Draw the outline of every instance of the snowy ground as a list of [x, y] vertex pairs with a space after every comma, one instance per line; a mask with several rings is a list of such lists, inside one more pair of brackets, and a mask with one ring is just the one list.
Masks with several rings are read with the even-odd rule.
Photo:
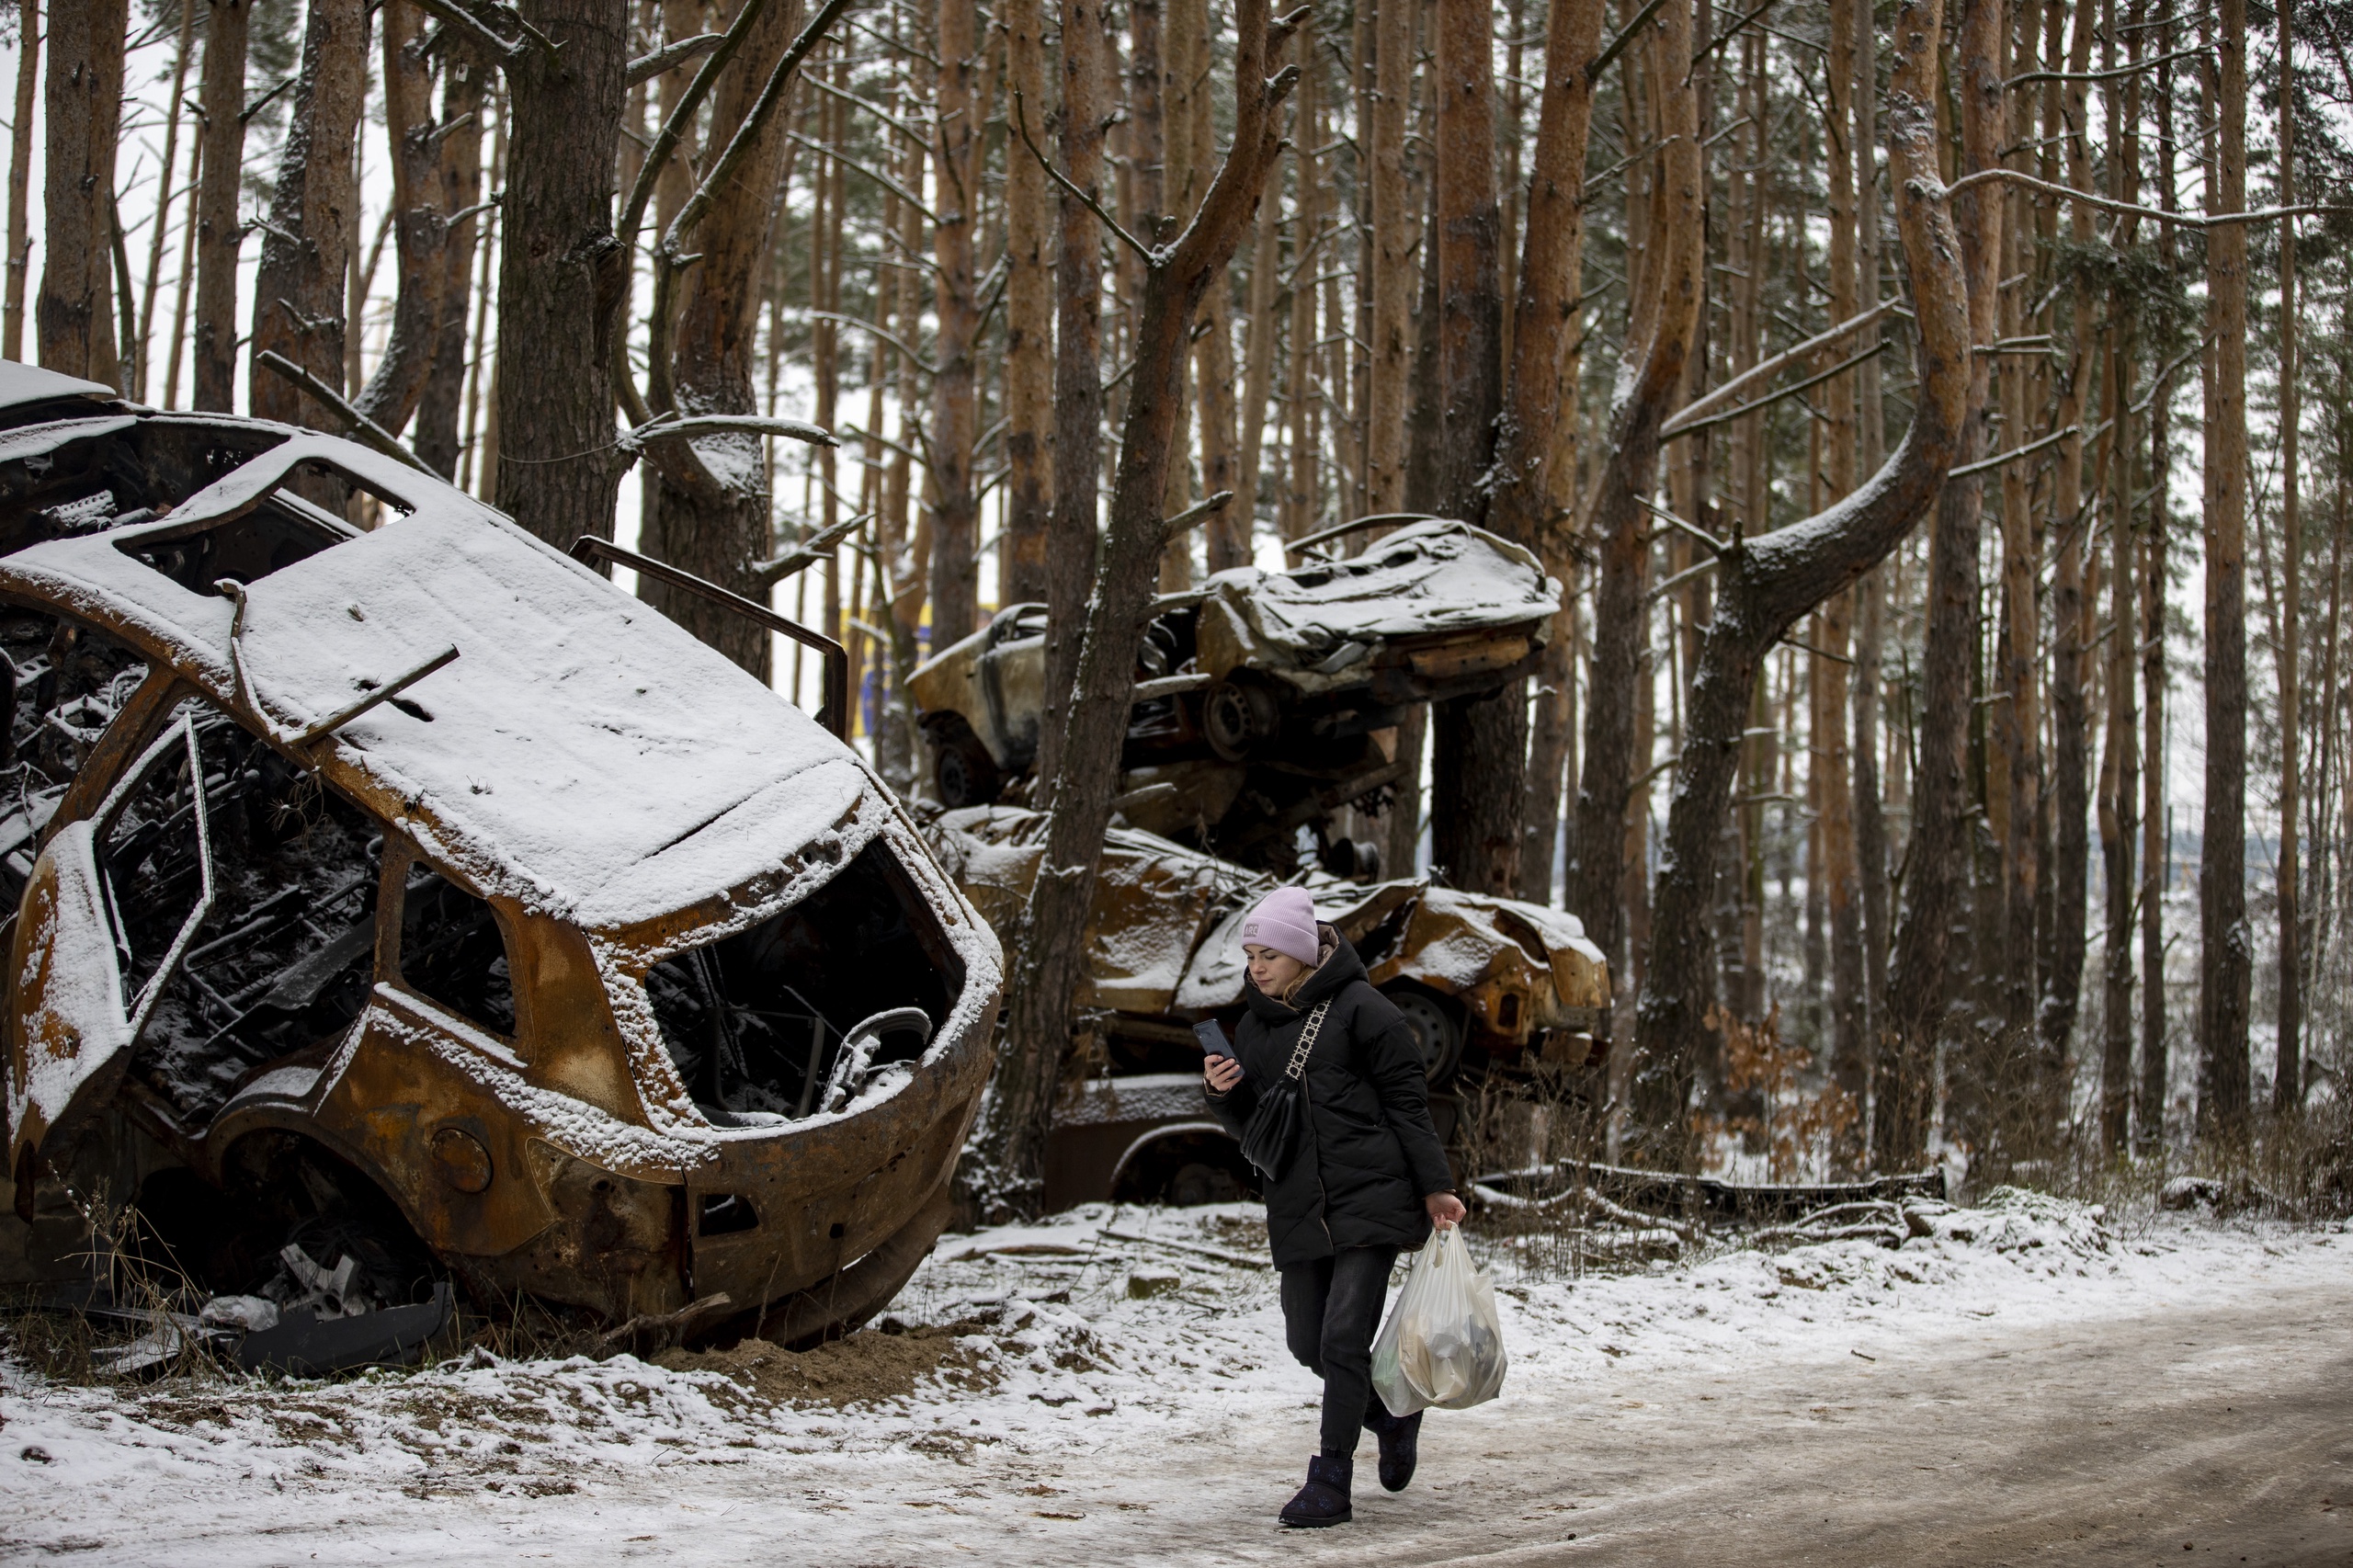
[[1648, 1272], [1547, 1279], [1494, 1256], [1514, 1366], [1500, 1401], [1429, 1418], [1421, 1480], [1396, 1498], [1373, 1485], [1367, 1442], [1353, 1527], [1304, 1540], [1270, 1528], [1313, 1441], [1315, 1383], [1288, 1358], [1251, 1210], [1087, 1210], [1040, 1226], [946, 1238], [898, 1305], [898, 1360], [948, 1358], [911, 1395], [839, 1408], [809, 1397], [878, 1374], [865, 1360], [774, 1361], [741, 1381], [634, 1360], [503, 1363], [485, 1357], [340, 1384], [165, 1386], [113, 1393], [42, 1385], [19, 1367], [0, 1365], [0, 1561], [168, 1564], [590, 1562], [905, 1564], [1142, 1561], [1835, 1562], [2147, 1561], [2155, 1545], [2256, 1562], [2353, 1562], [2353, 1233], [2169, 1218], [2118, 1230], [2065, 1205], [1999, 1195], [1893, 1250], [1859, 1239], [1776, 1252], [1722, 1251]]

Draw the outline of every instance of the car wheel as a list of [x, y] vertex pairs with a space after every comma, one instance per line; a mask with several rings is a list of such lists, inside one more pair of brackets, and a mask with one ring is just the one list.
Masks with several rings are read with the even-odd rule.
[[1450, 1079], [1460, 1062], [1463, 1043], [1463, 1031], [1459, 1014], [1451, 1006], [1420, 987], [1400, 986], [1382, 993], [1404, 1015], [1424, 1064], [1427, 1080], [1435, 1086]]
[[1222, 761], [1243, 762], [1275, 733], [1280, 719], [1274, 695], [1260, 687], [1227, 681], [1213, 686], [1205, 696], [1202, 714], [1203, 729], [1211, 749]]
[[1006, 778], [982, 741], [967, 723], [934, 734], [934, 780], [941, 803], [951, 810], [993, 803], [1001, 794]]
[[1245, 1196], [1242, 1186], [1230, 1170], [1222, 1166], [1196, 1162], [1181, 1165], [1170, 1179], [1166, 1199], [1173, 1206], [1187, 1207], [1237, 1201]]

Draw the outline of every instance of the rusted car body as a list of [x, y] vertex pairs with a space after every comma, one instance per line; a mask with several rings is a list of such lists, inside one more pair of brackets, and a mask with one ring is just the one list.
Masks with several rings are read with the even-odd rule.
[[[1106, 837], [1086, 935], [1092, 983], [1079, 1001], [1091, 1038], [1058, 1103], [1045, 1182], [1050, 1208], [1097, 1199], [1195, 1201], [1238, 1193], [1249, 1176], [1229, 1137], [1204, 1114], [1194, 1022], [1239, 1018], [1245, 976], [1239, 930], [1245, 911], [1278, 884], [1275, 879], [1138, 830], [1114, 828]], [[1406, 1014], [1439, 1100], [1461, 1080], [1545, 1067], [1572, 1072], [1596, 1063], [1595, 1037], [1610, 1000], [1607, 962], [1574, 916], [1538, 904], [1443, 889], [1419, 878], [1363, 884], [1318, 874], [1305, 881], [1321, 915], [1357, 946], [1371, 982]], [[1014, 930], [1042, 858], [1043, 817], [1017, 807], [995, 806], [944, 812], [926, 825], [940, 860], [983, 915], [1002, 931]]]
[[[20, 1230], [9, 1266], [37, 1272], [96, 1187], [183, 1224], [185, 1262], [224, 1277], [276, 1247], [268, 1230], [334, 1210], [403, 1230], [484, 1302], [528, 1296], [617, 1322], [698, 1310], [793, 1339], [859, 1321], [892, 1295], [945, 1223], [949, 1179], [987, 1072], [1003, 968], [996, 943], [885, 785], [836, 737], [639, 600], [440, 481], [347, 441], [258, 422], [129, 409], [101, 388], [0, 363], [0, 679], [12, 704], [0, 886], [15, 914], [6, 971], [7, 1154]], [[329, 484], [373, 494], [388, 520], [364, 533], [310, 499]]]
[[[1215, 574], [1199, 589], [1160, 598], [1140, 650], [1136, 692], [1123, 757], [1131, 822], [1245, 863], [1290, 872], [1300, 826], [1318, 835], [1325, 869], [1358, 876], [1378, 874], [1368, 847], [1325, 839], [1325, 817], [1350, 802], [1376, 810], [1408, 765], [1396, 758], [1393, 730], [1407, 705], [1493, 691], [1533, 669], [1559, 605], [1560, 587], [1528, 551], [1465, 522], [1430, 519], [1402, 528], [1347, 560], [1319, 560], [1280, 574], [1245, 567]], [[1045, 607], [1020, 603], [913, 671], [908, 684], [934, 758], [933, 788], [948, 808], [990, 803], [1035, 761], [1044, 692]]]

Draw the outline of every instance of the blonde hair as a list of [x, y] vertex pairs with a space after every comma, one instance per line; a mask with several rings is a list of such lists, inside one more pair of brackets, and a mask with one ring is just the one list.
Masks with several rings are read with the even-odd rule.
[[1270, 994], [1274, 1000], [1291, 1006], [1298, 992], [1321, 968], [1320, 960], [1317, 964], [1302, 965], [1296, 975], [1276, 992]]

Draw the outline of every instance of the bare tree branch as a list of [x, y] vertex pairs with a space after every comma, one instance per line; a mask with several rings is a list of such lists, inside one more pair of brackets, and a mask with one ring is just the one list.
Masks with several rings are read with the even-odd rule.
[[703, 33], [679, 40], [630, 62], [626, 70], [626, 84], [633, 88], [686, 62], [714, 51], [727, 37], [722, 33]]
[[1066, 178], [1037, 145], [1028, 127], [1022, 95], [1017, 93], [1015, 118], [1017, 129], [1024, 144], [1053, 180], [1102, 222], [1109, 232], [1134, 252], [1148, 267], [1158, 265], [1158, 254], [1131, 233], [1090, 195]]
[[256, 364], [285, 379], [341, 418], [353, 435], [372, 449], [438, 479], [432, 470], [395, 437], [374, 422], [308, 370], [272, 350], [263, 350], [256, 356]]
[[[929, 222], [937, 226], [941, 221], [938, 214], [899, 181], [828, 144], [815, 141], [796, 131], [786, 133], [796, 143], [810, 150], [830, 157], [880, 185], [908, 204]], [[813, 76], [810, 79], [813, 85], [823, 85], [821, 80]]]
[[1754, 387], [1764, 384], [1791, 364], [1800, 363], [1875, 324], [1890, 312], [1904, 313], [1899, 301], [1891, 299], [1798, 345], [1734, 377], [1683, 408], [1661, 426], [1661, 439], [1674, 437], [1711, 420], [1715, 411], [1724, 407]]

